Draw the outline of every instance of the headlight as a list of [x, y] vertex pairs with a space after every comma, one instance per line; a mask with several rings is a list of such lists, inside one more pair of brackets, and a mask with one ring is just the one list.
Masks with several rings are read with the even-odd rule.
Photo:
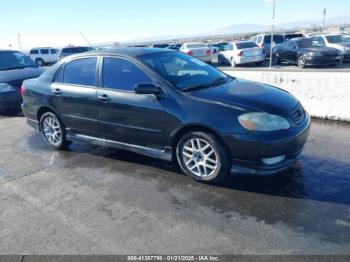
[[16, 91], [16, 89], [10, 85], [6, 83], [0, 83], [0, 93], [3, 92], [9, 92]]
[[245, 129], [253, 131], [274, 131], [288, 129], [290, 128], [290, 125], [288, 121], [284, 118], [279, 116], [266, 113], [255, 112], [253, 113], [249, 113], [243, 114], [238, 117], [238, 119], [240, 123]]
[[320, 52], [308, 52], [308, 54], [307, 52], [308, 56], [320, 56], [324, 55]]

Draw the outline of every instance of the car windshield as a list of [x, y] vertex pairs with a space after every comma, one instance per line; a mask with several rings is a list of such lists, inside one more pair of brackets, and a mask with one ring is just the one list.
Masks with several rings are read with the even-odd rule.
[[349, 37], [347, 37], [344, 35], [334, 35], [330, 36], [326, 36], [327, 41], [330, 43], [337, 43], [350, 42], [350, 41]]
[[316, 48], [323, 47], [324, 45], [318, 41], [317, 40], [309, 39], [304, 39], [297, 41], [297, 44], [299, 48]]
[[164, 52], [160, 53], [143, 55], [139, 57], [144, 63], [152, 68], [164, 78], [178, 89], [182, 91], [186, 91], [195, 88], [201, 88], [227, 81], [232, 78], [215, 68], [195, 58], [179, 52]]
[[0, 70], [3, 71], [3, 70], [20, 69], [30, 67], [38, 67], [29, 57], [19, 52], [7, 51], [9, 52], [0, 52]]
[[255, 48], [259, 46], [253, 42], [239, 42], [241, 43], [236, 43], [237, 49], [242, 49], [251, 48]]

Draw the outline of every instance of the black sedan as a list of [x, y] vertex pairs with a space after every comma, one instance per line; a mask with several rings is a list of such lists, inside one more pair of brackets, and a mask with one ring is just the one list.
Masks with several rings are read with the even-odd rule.
[[342, 60], [342, 54], [338, 50], [334, 48], [326, 47], [320, 43], [310, 38], [302, 37], [304, 38], [296, 38], [286, 42], [276, 48], [274, 52], [274, 56], [276, 64], [281, 64], [279, 63], [286, 62], [296, 64], [301, 68], [305, 68], [307, 66], [338, 65]]
[[34, 78], [38, 77], [43, 71], [43, 69], [40, 69], [37, 64], [33, 62], [30, 58], [21, 53], [17, 51], [7, 50], [0, 50], [0, 111], [4, 111], [15, 110], [20, 109], [20, 105], [22, 101], [22, 98], [20, 94], [20, 89], [23, 81], [27, 79]]
[[63, 149], [71, 141], [81, 140], [100, 145], [111, 146], [170, 161], [177, 160], [183, 172], [196, 180], [216, 182], [222, 179], [229, 173], [258, 174], [262, 175], [273, 174], [287, 169], [301, 152], [309, 134], [310, 117], [297, 100], [287, 92], [275, 87], [234, 78], [203, 62], [185, 54], [170, 50], [160, 49], [130, 48], [90, 52], [70, 57], [56, 64], [39, 78], [25, 81], [23, 96], [24, 100], [22, 108], [28, 124], [39, 129], [46, 142], [55, 149]]

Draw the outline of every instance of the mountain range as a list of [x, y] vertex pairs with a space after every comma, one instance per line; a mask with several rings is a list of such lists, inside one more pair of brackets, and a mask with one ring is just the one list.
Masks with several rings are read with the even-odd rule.
[[[238, 34], [247, 33], [254, 33], [265, 32], [270, 31], [272, 25], [262, 24], [257, 24], [246, 23], [242, 24], [238, 24], [208, 32], [199, 33], [191, 35], [167, 35], [147, 37], [134, 39], [126, 41], [130, 43], [143, 42], [150, 42], [166, 40], [173, 39], [180, 39], [184, 38], [205, 36], [226, 35]], [[317, 26], [321, 26], [321, 20], [301, 20], [292, 22], [277, 24], [276, 26], [276, 30], [296, 30], [300, 29], [313, 27]], [[350, 15], [348, 16], [330, 18], [326, 20], [326, 26], [350, 24]]]

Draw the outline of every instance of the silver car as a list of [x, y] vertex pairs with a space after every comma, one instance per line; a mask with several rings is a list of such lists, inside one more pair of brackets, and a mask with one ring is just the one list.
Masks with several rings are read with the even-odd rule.
[[241, 41], [227, 44], [224, 51], [220, 52], [218, 56], [218, 63], [220, 64], [229, 63], [233, 68], [237, 65], [253, 63], [263, 64], [266, 57], [264, 48], [260, 47], [255, 43], [250, 41]]
[[343, 61], [350, 62], [350, 40], [349, 35], [335, 34], [329, 34], [325, 35], [317, 35], [312, 37], [313, 40], [317, 41], [323, 45], [327, 47], [330, 47], [335, 48], [341, 52], [343, 56]]

